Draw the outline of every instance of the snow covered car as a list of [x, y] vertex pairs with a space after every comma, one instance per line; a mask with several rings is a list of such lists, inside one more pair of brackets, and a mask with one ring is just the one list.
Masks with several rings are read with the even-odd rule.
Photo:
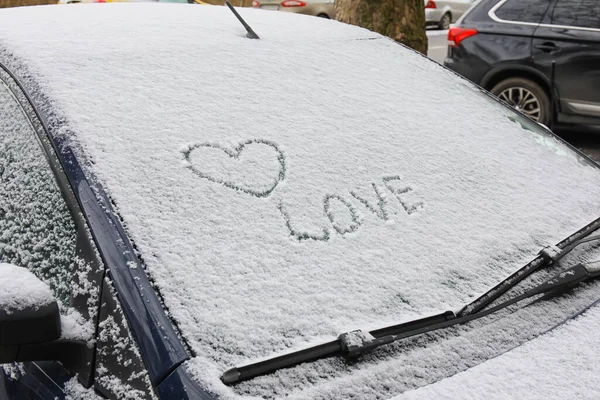
[[121, 399], [306, 398], [316, 399], [572, 397], [598, 398], [600, 389], [596, 385], [600, 289], [596, 230], [600, 227], [600, 171], [596, 164], [542, 127], [454, 73], [378, 34], [334, 21], [284, 13], [238, 10], [255, 34], [248, 33], [227, 7], [125, 3], [121, 4], [17, 8], [0, 10], [0, 364], [0, 397], [12, 399], [91, 398], [98, 396]]

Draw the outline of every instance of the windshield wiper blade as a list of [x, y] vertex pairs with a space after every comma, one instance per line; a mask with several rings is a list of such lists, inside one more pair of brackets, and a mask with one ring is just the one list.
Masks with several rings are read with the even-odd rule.
[[[230, 369], [223, 373], [221, 380], [226, 384], [231, 384], [269, 373], [279, 369], [291, 367], [302, 363], [315, 361], [320, 359], [337, 356], [345, 356], [342, 345], [342, 340], [347, 343], [349, 341], [342, 338], [348, 338], [349, 332], [341, 335], [335, 340], [301, 350], [275, 357], [245, 366]], [[455, 317], [453, 311], [440, 314], [372, 331], [370, 334], [375, 337], [388, 337], [393, 334], [424, 327], [430, 325], [439, 323]]]
[[451, 311], [436, 315], [368, 332], [360, 330], [352, 331], [341, 334], [336, 340], [248, 365], [229, 369], [220, 377], [224, 384], [232, 384], [270, 373], [283, 368], [288, 368], [303, 363], [336, 356], [341, 356], [352, 359], [371, 351], [380, 346], [410, 337], [469, 322], [489, 315], [509, 306], [538, 295], [553, 296], [564, 292], [583, 282], [600, 277], [600, 261], [587, 264], [578, 264], [562, 272], [518, 296], [508, 300], [486, 310], [463, 316], [458, 316]]
[[[353, 358], [382, 345], [411, 336], [468, 322], [485, 316], [524, 299], [518, 296], [486, 311], [482, 311], [508, 291], [533, 273], [544, 267], [553, 264], [566, 255], [579, 245], [590, 241], [600, 239], [600, 235], [594, 236], [588, 236], [600, 228], [600, 217], [554, 246], [549, 246], [541, 250], [537, 257], [475, 300], [461, 309], [457, 314], [451, 311], [367, 332], [359, 330], [343, 333], [335, 340], [305, 349], [275, 357], [244, 366], [228, 369], [220, 378], [226, 384], [232, 384], [270, 373], [279, 369], [292, 367], [302, 363], [315, 361], [319, 359], [338, 356]], [[531, 291], [527, 291], [528, 297], [536, 295]]]

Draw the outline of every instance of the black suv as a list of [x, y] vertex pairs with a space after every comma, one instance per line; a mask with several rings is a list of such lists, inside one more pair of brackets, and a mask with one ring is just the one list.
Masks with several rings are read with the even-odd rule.
[[448, 32], [449, 48], [445, 65], [488, 90], [537, 121], [546, 125], [567, 124], [600, 125], [600, 0], [481, 0]]

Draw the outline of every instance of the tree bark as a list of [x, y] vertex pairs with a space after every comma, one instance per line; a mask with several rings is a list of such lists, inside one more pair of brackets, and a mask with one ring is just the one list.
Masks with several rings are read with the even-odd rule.
[[342, 22], [360, 26], [374, 31], [389, 37], [427, 55], [427, 43], [424, 0], [335, 0], [336, 14], [336, 19]]
[[0, 8], [12, 7], [23, 6], [41, 5], [52, 4], [56, 4], [58, 0], [0, 0]]

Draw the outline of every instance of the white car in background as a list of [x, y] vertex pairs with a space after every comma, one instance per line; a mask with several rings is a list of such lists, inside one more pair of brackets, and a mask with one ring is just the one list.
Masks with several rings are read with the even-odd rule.
[[252, 7], [265, 10], [282, 11], [315, 16], [330, 19], [335, 19], [335, 11], [334, 0], [253, 0]]
[[450, 25], [459, 19], [471, 6], [475, 0], [427, 0], [425, 3], [426, 22], [428, 26], [433, 25], [437, 26], [440, 29], [449, 29]]

